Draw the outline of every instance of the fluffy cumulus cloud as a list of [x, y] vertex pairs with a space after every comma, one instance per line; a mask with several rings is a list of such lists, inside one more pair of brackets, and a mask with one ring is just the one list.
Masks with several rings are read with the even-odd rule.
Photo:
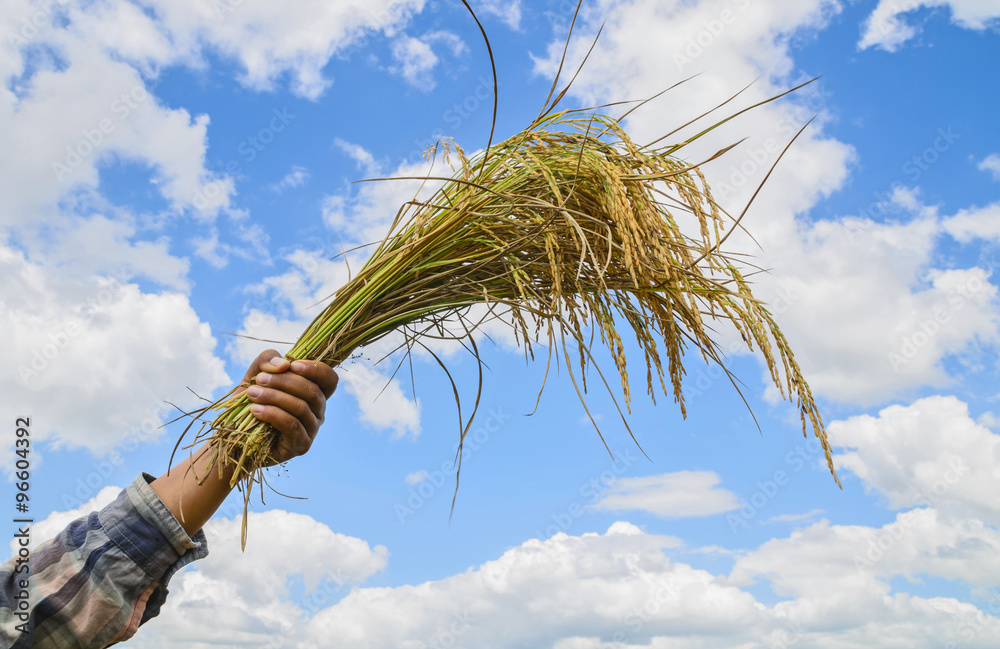
[[[752, 598], [736, 589], [722, 586], [707, 573], [668, 560], [662, 549], [676, 546], [676, 539], [647, 535], [628, 523], [617, 523], [604, 535], [592, 534], [576, 537], [559, 534], [546, 541], [529, 541], [493, 560], [459, 575], [414, 586], [357, 589], [338, 604], [314, 616], [309, 625], [309, 636], [318, 642], [323, 638], [336, 637], [348, 647], [495, 646], [549, 646], [558, 639], [579, 636], [604, 636], [608, 641], [616, 630], [639, 641], [669, 630], [679, 634], [704, 632], [725, 618], [733, 631], [761, 620]], [[658, 608], [654, 623], [641, 618], [652, 599]], [[731, 633], [721, 634], [732, 641]]]
[[935, 209], [922, 205], [909, 190], [897, 189], [880, 208], [908, 217], [902, 220], [879, 223], [867, 216], [817, 222], [798, 230], [785, 248], [765, 255], [774, 271], [762, 285], [764, 299], [772, 305], [815, 391], [841, 401], [865, 404], [878, 403], [925, 385], [946, 385], [953, 379], [943, 367], [944, 359], [996, 341], [998, 317], [997, 292], [989, 262], [963, 269], [937, 269], [932, 265], [934, 250], [946, 232], [969, 239], [986, 236], [990, 221], [965, 212], [943, 219]]
[[440, 44], [450, 50], [453, 56], [457, 56], [467, 51], [465, 44], [457, 35], [446, 31], [433, 31], [425, 34], [419, 38], [402, 35], [392, 43], [392, 53], [395, 64], [389, 69], [404, 78], [407, 82], [425, 92], [433, 90], [436, 84], [432, 74], [440, 60], [434, 49], [434, 44]]
[[1000, 526], [1000, 495], [993, 487], [1000, 477], [1000, 436], [971, 418], [966, 404], [953, 397], [937, 396], [919, 400], [908, 406], [890, 406], [874, 416], [864, 415], [836, 422], [830, 426], [830, 442], [849, 450], [835, 456], [836, 466], [849, 470], [860, 478], [867, 488], [884, 495], [890, 507], [898, 509], [932, 505], [938, 510], [952, 517], [970, 516]]
[[440, 61], [427, 41], [407, 36], [394, 41], [392, 48], [392, 53], [396, 64], [392, 70], [400, 75], [409, 83], [425, 91], [430, 91], [436, 86], [431, 73]]
[[16, 250], [0, 246], [0, 269], [6, 279], [0, 288], [0, 320], [9, 343], [8, 368], [0, 378], [0, 385], [7, 394], [18, 395], [18, 407], [35, 413], [34, 438], [104, 452], [122, 443], [127, 436], [158, 437], [158, 425], [171, 414], [165, 400], [191, 405], [193, 400], [186, 387], [206, 395], [229, 382], [221, 361], [213, 355], [216, 342], [207, 324], [201, 322], [184, 294], [176, 292], [144, 293], [127, 274], [79, 276], [33, 262]]
[[[894, 577], [928, 573], [981, 586], [992, 594], [1000, 582], [997, 530], [979, 525], [947, 526], [930, 510], [920, 510], [892, 537], [893, 527], [831, 526], [826, 520], [738, 557], [730, 575], [716, 574], [671, 558], [682, 549], [677, 539], [647, 533], [624, 521], [613, 524], [604, 534], [556, 535], [546, 540], [530, 540], [460, 574], [415, 585], [356, 587], [334, 604], [317, 607], [290, 600], [284, 586], [289, 575], [316, 560], [323, 566], [340, 567], [362, 563], [350, 577], [361, 579], [378, 567], [381, 555], [356, 539], [332, 539], [327, 531], [305, 548], [302, 560], [289, 557], [263, 539], [250, 571], [245, 557], [179, 575], [161, 619], [150, 624], [135, 641], [142, 647], [166, 646], [167, 640], [200, 647], [223, 638], [247, 647], [263, 647], [280, 637], [281, 647], [321, 647], [335, 637], [340, 646], [372, 649], [436, 647], [546, 647], [598, 649], [605, 646], [701, 649], [789, 646], [843, 647], [884, 646], [890, 628], [892, 641], [919, 649], [931, 649], [962, 640], [964, 646], [986, 649], [1000, 640], [1000, 619], [985, 612], [991, 601], [1000, 610], [1000, 594], [981, 608], [951, 597], [926, 598], [892, 590], [887, 582]], [[766, 581], [782, 599], [766, 604], [746, 590], [756, 580]], [[865, 554], [885, 536], [894, 543], [872, 560]], [[279, 522], [305, 533], [317, 524], [304, 520]], [[229, 541], [235, 544], [239, 532], [234, 522]], [[323, 591], [324, 578], [318, 577], [316, 591]], [[211, 620], [204, 617], [211, 601]], [[344, 547], [353, 542], [353, 555]]]
[[958, 241], [965, 243], [977, 239], [991, 240], [995, 242], [1000, 240], [1000, 201], [985, 206], [962, 209], [944, 223], [945, 230]]
[[710, 516], [740, 508], [739, 498], [733, 493], [719, 487], [720, 477], [712, 471], [681, 471], [673, 473], [637, 478], [625, 478], [618, 481], [593, 505], [594, 509], [614, 511], [642, 510], [667, 518]]
[[991, 175], [994, 180], [1000, 181], [1000, 154], [993, 153], [989, 155], [980, 162], [978, 166], [979, 170], [987, 172]]
[[111, 0], [83, 5], [58, 3], [39, 4], [14, 0], [0, 19], [0, 31], [8, 35], [9, 53], [0, 69], [5, 83], [0, 98], [0, 118], [7, 127], [0, 132], [0, 150], [18, 152], [18, 156], [0, 156], [0, 210], [7, 226], [54, 214], [56, 201], [71, 192], [98, 187], [101, 166], [114, 161], [133, 162], [151, 169], [157, 189], [174, 207], [211, 215], [227, 207], [234, 190], [232, 180], [204, 169], [209, 117], [165, 107], [155, 95], [155, 83], [160, 69], [178, 65], [201, 67], [209, 51], [237, 61], [243, 66], [242, 83], [257, 90], [270, 90], [282, 75], [290, 75], [294, 92], [315, 99], [331, 84], [321, 73], [329, 58], [375, 31], [391, 34], [424, 4], [421, 0], [358, 0], [337, 3], [309, 2], [293, 11], [264, 1], [202, 3], [194, 2], [131, 2]]
[[[816, 523], [783, 539], [774, 539], [738, 559], [726, 583], [743, 586], [765, 579], [777, 595], [786, 599], [774, 607], [797, 631], [806, 646], [884, 646], [885, 635], [891, 629], [892, 641], [916, 647], [970, 646], [986, 648], [1000, 639], [1000, 595], [996, 557], [1000, 535], [995, 528], [985, 527], [980, 521], [943, 522], [932, 508], [905, 513], [881, 528]], [[949, 597], [924, 598], [893, 590], [889, 581], [900, 576], [914, 581], [927, 574], [983, 588], [987, 595], [983, 608]]]
[[102, 169], [113, 163], [131, 163], [147, 169], [158, 193], [177, 211], [191, 210], [198, 216], [212, 217], [228, 205], [233, 191], [232, 181], [205, 170], [208, 115], [193, 116], [184, 109], [165, 108], [155, 96], [149, 82], [136, 69], [106, 52], [71, 29], [52, 30], [47, 39], [60, 58], [59, 62], [42, 57], [25, 77], [6, 77], [8, 84], [13, 80], [17, 92], [5, 91], [0, 98], [0, 115], [5, 128], [0, 129], [0, 145], [6, 153], [0, 157], [0, 226], [11, 227], [58, 221], [63, 215], [59, 202], [73, 196], [92, 194], [100, 188]]
[[861, 39], [858, 46], [862, 49], [877, 47], [892, 52], [896, 51], [905, 43], [919, 34], [921, 30], [906, 18], [906, 14], [925, 8], [933, 9], [942, 8], [949, 13], [951, 22], [962, 28], [981, 31], [996, 25], [1000, 15], [1000, 7], [994, 2], [978, 0], [911, 0], [904, 2], [893, 0], [881, 0], [865, 22]]
[[311, 1], [300, 3], [293, 10], [260, 0], [222, 0], [216, 3], [202, 3], [192, 0], [173, 2], [143, 0], [138, 2], [140, 9], [129, 8], [126, 13], [153, 16], [145, 19], [155, 24], [148, 30], [156, 32], [150, 48], [138, 52], [139, 37], [126, 38], [106, 26], [101, 32], [107, 34], [111, 44], [130, 43], [133, 49], [121, 48], [122, 53], [138, 63], [146, 61], [158, 66], [180, 63], [199, 66], [207, 49], [238, 62], [242, 68], [241, 83], [258, 90], [270, 90], [284, 73], [291, 77], [293, 91], [304, 97], [318, 98], [332, 83], [323, 76], [323, 67], [335, 54], [349, 54], [353, 46], [374, 32], [393, 34], [413, 13], [423, 9], [424, 0], [352, 0], [334, 3]]
[[522, 16], [521, 0], [486, 0], [473, 6], [486, 14], [498, 17], [512, 29], [519, 29]]

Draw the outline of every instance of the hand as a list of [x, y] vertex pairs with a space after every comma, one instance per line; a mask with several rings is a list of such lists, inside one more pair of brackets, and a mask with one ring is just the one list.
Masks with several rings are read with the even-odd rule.
[[339, 377], [333, 369], [321, 362], [303, 361], [289, 362], [273, 349], [262, 352], [251, 364], [242, 383], [249, 386], [246, 390], [246, 396], [253, 404], [251, 411], [257, 419], [272, 425], [279, 434], [271, 450], [271, 456], [275, 463], [282, 463], [307, 452], [316, 436], [325, 416], [326, 402], [337, 388]]

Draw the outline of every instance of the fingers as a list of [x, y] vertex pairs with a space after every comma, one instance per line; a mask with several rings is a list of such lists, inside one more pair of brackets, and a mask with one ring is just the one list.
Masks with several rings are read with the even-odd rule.
[[251, 383], [253, 378], [257, 376], [260, 372], [284, 372], [289, 369], [290, 364], [280, 353], [273, 349], [269, 349], [262, 352], [256, 357], [249, 367], [243, 380], [244, 383]]
[[302, 361], [298, 360], [290, 363], [290, 368], [293, 373], [306, 378], [318, 385], [325, 398], [329, 398], [333, 394], [337, 387], [339, 380], [337, 373], [330, 367], [321, 362]]
[[316, 418], [322, 421], [325, 415], [326, 401], [327, 397], [322, 388], [317, 382], [296, 373], [292, 370], [282, 373], [261, 372], [255, 377], [256, 387], [267, 389], [269, 394], [275, 393], [271, 402], [283, 408], [296, 417], [301, 417], [305, 415], [307, 410]]
[[[309, 450], [319, 428], [319, 424], [311, 414], [306, 415], [301, 419], [290, 413], [282, 407], [271, 404], [255, 403], [251, 407], [251, 411], [257, 419], [272, 425], [280, 434], [277, 439], [271, 453], [275, 461], [280, 463], [297, 456], [305, 454]], [[261, 396], [260, 400], [266, 400], [267, 396]]]
[[272, 450], [274, 461], [282, 462], [307, 452], [325, 418], [326, 402], [336, 389], [339, 379], [335, 371], [323, 363], [307, 361], [289, 362], [274, 350], [267, 350], [259, 355], [250, 366], [244, 380], [249, 386], [246, 390], [246, 396], [253, 404], [251, 411], [257, 419], [272, 425], [280, 434]]

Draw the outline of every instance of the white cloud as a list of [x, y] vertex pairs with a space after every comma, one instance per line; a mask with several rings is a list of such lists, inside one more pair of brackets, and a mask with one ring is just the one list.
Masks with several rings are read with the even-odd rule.
[[[186, 292], [190, 289], [188, 277], [189, 261], [170, 254], [170, 240], [162, 235], [155, 240], [137, 240], [140, 232], [134, 217], [119, 210], [111, 217], [96, 213], [64, 221], [58, 226], [47, 229], [43, 235], [28, 234], [25, 241], [36, 257], [48, 260], [53, 272], [70, 277], [86, 277], [96, 274], [126, 274], [146, 277], [166, 288]], [[81, 251], [100, 251], [100, 254], [80, 254]]]
[[[503, 556], [459, 575], [414, 586], [357, 589], [338, 604], [314, 616], [309, 627], [309, 637], [320, 643], [323, 638], [336, 637], [347, 646], [409, 647], [449, 642], [449, 633], [458, 646], [548, 646], [560, 638], [600, 634], [608, 642], [616, 631], [640, 641], [657, 635], [699, 634], [715, 627], [733, 630], [721, 633], [720, 643], [733, 640], [763, 618], [749, 595], [722, 585], [708, 573], [670, 562], [661, 550], [677, 545], [675, 539], [644, 534], [628, 523], [616, 523], [605, 535], [589, 534], [579, 537], [558, 534], [545, 542], [533, 540], [507, 551]], [[652, 615], [642, 609], [652, 600], [658, 606]], [[718, 627], [720, 619], [727, 619], [732, 623]]]
[[370, 175], [379, 173], [381, 167], [372, 154], [361, 146], [357, 144], [349, 142], [337, 137], [334, 141], [334, 145], [356, 162], [357, 168]]
[[[669, 558], [678, 540], [645, 533], [625, 521], [613, 524], [605, 534], [557, 535], [545, 541], [529, 540], [498, 557], [454, 576], [413, 585], [353, 588], [344, 598], [308, 617], [304, 603], [288, 601], [287, 577], [300, 572], [306, 579], [317, 564], [343, 568], [361, 561], [360, 580], [378, 568], [378, 553], [356, 539], [331, 539], [329, 531], [307, 518], [267, 520], [283, 524], [270, 531], [252, 521], [250, 549], [260, 541], [258, 554], [241, 558], [236, 551], [211, 564], [239, 538], [236, 520], [224, 539], [215, 541], [212, 554], [199, 569], [179, 573], [161, 618], [144, 627], [133, 643], [146, 649], [180, 643], [201, 649], [216, 641], [263, 648], [280, 640], [282, 646], [301, 648], [323, 646], [333, 637], [344, 647], [417, 649], [422, 646], [491, 647], [510, 649], [527, 646], [598, 649], [612, 643], [621, 648], [719, 649], [783, 646], [850, 647], [887, 647], [886, 640], [917, 649], [935, 649], [956, 640], [970, 618], [976, 621], [976, 634], [961, 637], [964, 646], [987, 649], [1000, 640], [1000, 620], [971, 605], [949, 597], [925, 598], [903, 592], [892, 593], [887, 580], [898, 575], [933, 574], [992, 587], [1000, 582], [996, 529], [943, 525], [930, 510], [919, 510], [905, 532], [883, 556], [858, 570], [851, 555], [864, 553], [884, 535], [891, 538], [890, 528], [831, 526], [825, 521], [739, 557], [731, 575], [717, 575]], [[766, 579], [783, 599], [773, 604], [761, 602], [743, 588], [757, 579]], [[309, 542], [301, 559], [282, 552], [290, 528], [297, 538], [320, 537]], [[354, 543], [354, 555], [340, 550], [346, 543]]]
[[277, 183], [271, 186], [273, 190], [280, 193], [286, 189], [293, 189], [302, 186], [309, 180], [311, 176], [306, 168], [297, 165], [293, 165], [292, 169]]
[[331, 81], [323, 76], [323, 68], [334, 55], [347, 49], [369, 33], [380, 32], [390, 35], [423, 8], [424, 0], [348, 0], [344, 2], [330, 3], [314, 0], [301, 3], [293, 10], [261, 0], [207, 4], [191, 0], [173, 2], [146, 0], [142, 3], [156, 16], [157, 26], [173, 48], [157, 61], [160, 65], [177, 61], [198, 65], [205, 50], [215, 51], [238, 62], [243, 67], [240, 82], [256, 90], [271, 90], [282, 74], [290, 74], [293, 93], [315, 100], [329, 87]]
[[944, 360], [996, 342], [1000, 313], [990, 261], [985, 268], [941, 269], [933, 267], [935, 251], [945, 232], [963, 242], [998, 237], [996, 205], [962, 210], [952, 216], [941, 216], [936, 207], [924, 205], [915, 190], [897, 186], [882, 202], [864, 211], [903, 217], [878, 223], [867, 216], [820, 222], [800, 227], [782, 246], [769, 246], [763, 257], [772, 272], [758, 281], [758, 295], [771, 305], [815, 391], [841, 401], [871, 405], [926, 385], [944, 386], [953, 380], [944, 367]]
[[[892, 609], [908, 596], [902, 592], [892, 595], [888, 581], [899, 576], [915, 581], [928, 575], [986, 588], [995, 588], [1000, 581], [1000, 564], [997, 560], [1000, 536], [997, 530], [973, 519], [951, 522], [942, 520], [936, 510], [922, 508], [903, 513], [881, 528], [829, 524], [824, 521], [795, 532], [788, 538], [771, 540], [737, 560], [729, 580], [732, 585], [745, 585], [761, 578], [768, 579], [779, 596], [796, 598], [788, 607], [819, 617], [821, 607], [828, 607], [826, 613], [830, 618], [855, 619], [870, 615], [881, 623], [890, 623]], [[951, 630], [942, 624], [937, 633]], [[994, 633], [1000, 631], [994, 619]]]
[[758, 282], [758, 295], [771, 304], [814, 391], [841, 401], [868, 405], [881, 402], [925, 385], [946, 385], [952, 380], [942, 363], [946, 357], [967, 351], [979, 343], [997, 340], [997, 287], [989, 281], [986, 271], [978, 268], [941, 270], [931, 267], [932, 255], [943, 231], [938, 219], [927, 215], [923, 207], [915, 207], [912, 221], [879, 223], [864, 218], [817, 222], [793, 235], [785, 247], [764, 256], [773, 272]]
[[981, 207], [975, 207], [961, 210], [954, 215], [945, 220], [943, 224], [945, 231], [959, 241], [965, 243], [977, 239], [1000, 241], [1000, 201]]
[[616, 511], [641, 510], [666, 518], [677, 518], [709, 516], [740, 508], [740, 503], [736, 494], [719, 487], [720, 478], [716, 473], [709, 471], [681, 471], [653, 476], [619, 479], [592, 507], [597, 510]]
[[967, 405], [954, 397], [936, 396], [919, 400], [908, 406], [891, 406], [880, 411], [877, 417], [864, 415], [832, 423], [829, 428], [830, 441], [836, 446], [851, 449], [833, 456], [838, 469], [848, 469], [860, 478], [868, 490], [876, 490], [885, 496], [890, 507], [898, 509], [930, 505], [949, 517], [972, 516], [1000, 526], [1000, 495], [994, 487], [1000, 478], [1000, 436], [974, 421], [969, 414]]
[[7, 152], [0, 160], [0, 225], [26, 227], [59, 219], [59, 202], [68, 198], [94, 195], [101, 187], [101, 172], [112, 163], [129, 163], [148, 168], [152, 183], [174, 211], [188, 211], [207, 219], [228, 208], [234, 189], [231, 179], [205, 170], [208, 115], [192, 116], [185, 110], [163, 107], [136, 70], [70, 33], [57, 29], [54, 39], [66, 62], [63, 69], [42, 67], [28, 80], [20, 98], [8, 93], [0, 100], [0, 150]]
[[[410, 399], [404, 392], [400, 381], [375, 369], [369, 362], [356, 362], [342, 364], [338, 370], [347, 391], [357, 400], [360, 410], [360, 420], [378, 429], [392, 431], [393, 437], [417, 436], [421, 433], [420, 420], [420, 404], [418, 399]], [[371, 344], [364, 349], [377, 355], [380, 346]]]
[[484, 0], [478, 3], [474, 7], [486, 14], [495, 16], [499, 18], [512, 29], [519, 29], [522, 16], [521, 0]]
[[437, 85], [431, 73], [440, 61], [427, 41], [405, 35], [393, 42], [392, 49], [393, 58], [399, 64], [391, 69], [402, 77], [410, 84], [426, 92], [431, 90]]
[[390, 67], [390, 71], [403, 77], [408, 83], [425, 92], [433, 90], [437, 85], [432, 73], [440, 61], [433, 48], [433, 44], [441, 43], [450, 50], [453, 56], [459, 56], [467, 51], [465, 44], [457, 35], [447, 31], [440, 30], [426, 33], [419, 38], [401, 35], [392, 43], [392, 54], [396, 64]]
[[219, 228], [214, 225], [208, 228], [206, 235], [191, 237], [190, 242], [194, 249], [195, 256], [207, 262], [214, 268], [223, 268], [228, 265], [230, 258], [234, 257], [254, 262], [256, 264], [271, 264], [270, 254], [267, 247], [270, 240], [269, 236], [259, 224], [253, 223], [248, 224], [238, 221], [233, 221], [230, 233], [238, 242], [232, 243], [223, 242], [220, 238]]
[[38, 442], [46, 440], [62, 445], [88, 448], [96, 452], [108, 451], [132, 431], [141, 430], [143, 439], [155, 438], [162, 432], [157, 429], [171, 411], [164, 400], [190, 406], [194, 401], [186, 386], [205, 396], [230, 383], [220, 360], [214, 356], [215, 341], [207, 324], [201, 322], [185, 296], [176, 292], [142, 293], [127, 275], [77, 275], [31, 261], [18, 251], [0, 246], [0, 271], [6, 279], [0, 286], [0, 316], [8, 343], [8, 368], [0, 378], [0, 388], [15, 399], [18, 408], [38, 413], [33, 435]]
[[406, 484], [411, 485], [416, 485], [426, 481], [429, 477], [429, 473], [425, 470], [421, 470], [408, 474], [405, 478]]
[[[326, 570], [334, 569], [340, 584], [357, 583], [384, 569], [388, 561], [388, 550], [383, 546], [371, 547], [367, 542], [332, 531], [328, 526], [305, 515], [275, 509], [263, 512], [250, 512], [247, 520], [248, 536], [246, 550], [240, 548], [242, 520], [239, 514], [233, 518], [215, 518], [206, 526], [205, 531], [212, 548], [212, 559], [198, 564], [198, 571], [210, 578], [232, 580], [245, 587], [244, 599], [254, 604], [261, 604], [287, 594], [287, 579], [294, 574], [302, 575], [306, 593], [315, 590]], [[295, 552], [285, 552], [289, 539], [295, 539]], [[280, 561], [272, 560], [281, 554]]]
[[988, 156], [979, 163], [978, 169], [982, 171], [988, 171], [994, 180], [1000, 181], [1000, 154], [995, 153]]
[[906, 42], [916, 36], [921, 30], [906, 21], [905, 14], [924, 8], [946, 7], [950, 11], [952, 24], [967, 29], [982, 31], [995, 25], [1000, 15], [1000, 7], [994, 2], [979, 0], [909, 0], [905, 3], [894, 0], [880, 0], [878, 5], [869, 16], [864, 25], [864, 32], [858, 45], [859, 49], [877, 47], [890, 52], [895, 52]]

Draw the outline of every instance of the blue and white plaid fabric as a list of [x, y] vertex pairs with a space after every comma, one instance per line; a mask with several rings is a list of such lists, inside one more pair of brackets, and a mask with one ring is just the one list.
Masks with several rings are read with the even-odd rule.
[[[140, 625], [157, 615], [167, 595], [167, 584], [174, 573], [184, 566], [207, 555], [207, 543], [202, 530], [191, 538], [150, 487], [153, 477], [143, 473], [105, 508], [74, 521], [55, 538], [40, 545], [30, 554], [30, 571], [26, 598], [21, 586], [26, 573], [15, 574], [18, 567], [13, 559], [0, 568], [0, 644], [11, 649], [76, 649], [105, 647], [132, 637]], [[27, 613], [18, 611], [19, 600], [29, 602]]]

